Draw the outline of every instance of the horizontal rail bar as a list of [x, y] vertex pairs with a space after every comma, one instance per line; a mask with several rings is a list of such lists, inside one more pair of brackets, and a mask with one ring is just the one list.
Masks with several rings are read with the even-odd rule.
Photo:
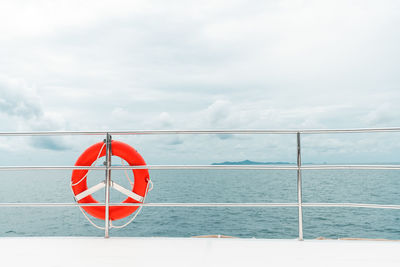
[[[111, 166], [111, 170], [125, 170], [142, 169], [165, 170], [193, 169], [198, 170], [206, 169], [207, 170], [219, 169], [242, 170], [295, 170], [299, 169], [304, 170], [345, 170], [349, 169], [364, 170], [396, 170], [400, 169], [400, 164], [396, 165], [302, 165], [300, 168], [296, 165], [152, 165], [130, 166]], [[71, 170], [75, 169], [82, 170], [105, 170], [107, 167], [99, 166], [0, 166], [0, 171], [29, 170]]]
[[103, 135], [107, 134], [116, 135], [152, 135], [175, 134], [295, 134], [299, 133], [310, 134], [318, 134], [341, 133], [360, 133], [383, 132], [400, 132], [400, 127], [394, 127], [390, 128], [370, 128], [348, 129], [309, 129], [287, 130], [272, 129], [270, 130], [259, 130], [255, 129], [251, 130], [139, 130], [117, 131], [46, 131], [24, 132], [0, 132], [0, 136], [46, 136], [69, 135]]
[[[134, 206], [157, 207], [299, 207], [298, 203], [110, 203], [110, 206]], [[302, 203], [302, 207], [345, 207], [362, 208], [385, 209], [400, 209], [400, 205], [373, 204], [353, 203]], [[79, 207], [88, 206], [104, 206], [104, 203], [88, 203], [84, 204], [78, 203], [0, 203], [0, 207], [66, 207], [81, 206]]]
[[394, 127], [392, 128], [369, 128], [349, 129], [317, 129], [301, 130], [297, 131], [300, 133], [309, 134], [321, 134], [340, 133], [364, 133], [383, 132], [400, 132], [400, 128], [398, 127]]
[[266, 165], [154, 165], [132, 166], [112, 166], [111, 169], [114, 170], [120, 170], [143, 169], [161, 169], [159, 170], [168, 169], [222, 169], [245, 170], [256, 170], [260, 169], [279, 170], [295, 170], [299, 169], [304, 170], [330, 170], [353, 169], [366, 170], [370, 169], [373, 170], [396, 169], [400, 169], [400, 164], [396, 165], [302, 165], [300, 168], [296, 165], [271, 165]]
[[70, 170], [74, 169], [83, 170], [105, 170], [106, 168], [107, 167], [99, 166], [0, 166], [0, 171], [6, 171], [25, 170]]
[[[143, 165], [139, 166], [111, 166], [110, 169], [113, 170], [123, 170], [144, 169], [165, 170], [194, 169], [198, 170], [205, 169], [220, 169], [249, 170], [260, 169], [283, 170], [290, 170], [297, 169], [297, 166], [281, 165]], [[74, 169], [87, 170], [105, 170], [107, 167], [99, 166], [0, 166], [0, 171], [28, 170], [70, 170]]]
[[[109, 206], [138, 206], [161, 207], [296, 207], [299, 205], [296, 203], [110, 203]], [[78, 206], [82, 207], [91, 206], [105, 206], [104, 203], [56, 203], [0, 203], [0, 207], [67, 207]]]
[[400, 209], [400, 205], [394, 205], [376, 204], [372, 204], [354, 203], [303, 203], [302, 207], [344, 207], [363, 208], [383, 209]]
[[300, 168], [303, 170], [347, 170], [351, 169], [362, 170], [396, 170], [400, 169], [400, 164], [398, 165], [370, 165], [364, 164], [366, 165], [304, 165]]
[[209, 170], [212, 169], [216, 169], [251, 170], [261, 169], [282, 170], [296, 170], [298, 166], [292, 165], [294, 166], [286, 165], [144, 165], [142, 166], [112, 166], [111, 169], [114, 170], [120, 170], [143, 169], [147, 169], [164, 170], [173, 169], [171, 170], [184, 169], [193, 169], [198, 170], [205, 169]]

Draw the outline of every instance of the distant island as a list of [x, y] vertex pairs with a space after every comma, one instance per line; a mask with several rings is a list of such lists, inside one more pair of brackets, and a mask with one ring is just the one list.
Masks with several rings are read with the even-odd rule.
[[242, 161], [236, 162], [232, 162], [228, 161], [219, 163], [212, 163], [212, 165], [278, 165], [282, 164], [283, 165], [293, 164], [295, 163], [285, 162], [259, 162], [248, 160], [244, 160]]

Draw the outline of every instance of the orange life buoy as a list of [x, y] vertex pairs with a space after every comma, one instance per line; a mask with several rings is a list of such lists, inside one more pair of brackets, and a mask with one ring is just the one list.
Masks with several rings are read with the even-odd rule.
[[[134, 183], [132, 190], [130, 191], [117, 185], [120, 188], [115, 188], [122, 192], [121, 189], [126, 192], [127, 198], [121, 203], [142, 203], [147, 191], [149, 179], [149, 173], [147, 169], [133, 169]], [[85, 195], [85, 192], [89, 192], [86, 177], [89, 170], [79, 170], [75, 169], [72, 173], [71, 182], [73, 192], [78, 203], [100, 203], [93, 198], [91, 194]], [[113, 140], [111, 143], [111, 153], [113, 156], [117, 156], [123, 159], [131, 166], [146, 165], [145, 161], [139, 153], [132, 147], [122, 142]], [[80, 156], [74, 166], [90, 166], [100, 157], [105, 156], [106, 150], [103, 142], [99, 142], [86, 149]], [[138, 209], [138, 206], [109, 206], [109, 216], [110, 220], [118, 220], [126, 217], [130, 215]], [[105, 218], [105, 206], [81, 206], [85, 211], [96, 218], [104, 220]], [[81, 198], [76, 198], [81, 195], [85, 196]], [[139, 196], [135, 199], [134, 195]]]

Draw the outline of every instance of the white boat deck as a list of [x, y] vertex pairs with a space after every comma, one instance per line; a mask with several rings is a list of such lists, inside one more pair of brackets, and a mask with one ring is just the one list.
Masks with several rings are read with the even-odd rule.
[[239, 266], [309, 266], [400, 266], [400, 242], [394, 241], [355, 241], [333, 240], [307, 240], [302, 242], [295, 240], [244, 239], [228, 238], [123, 238], [113, 237], [109, 239], [99, 238], [76, 237], [38, 238], [18, 238], [2, 237], [0, 241], [1, 266], [55, 266], [59, 267], [68, 266], [94, 266], [99, 267], [108, 266]]

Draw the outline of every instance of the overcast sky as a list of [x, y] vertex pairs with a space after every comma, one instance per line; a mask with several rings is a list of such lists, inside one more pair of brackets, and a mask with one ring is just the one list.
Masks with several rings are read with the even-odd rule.
[[[148, 1], [0, 1], [0, 131], [61, 130], [184, 129], [278, 129], [400, 127], [400, 1]], [[131, 143], [152, 163], [207, 163], [215, 161], [247, 159], [273, 161], [295, 161], [294, 138], [270, 136], [264, 138], [247, 136], [201, 137], [169, 136], [130, 139]], [[399, 135], [369, 140], [364, 136], [351, 139], [333, 137], [305, 139], [305, 146], [309, 148], [308, 161], [398, 161]], [[0, 152], [7, 153], [14, 164], [21, 155], [16, 149], [50, 158], [57, 153], [63, 155], [63, 163], [73, 161], [88, 144], [99, 141], [93, 137], [85, 139], [61, 138], [4, 138], [0, 146]], [[379, 146], [383, 156], [375, 159], [369, 155]], [[351, 159], [345, 158], [350, 152], [355, 152]], [[327, 156], [321, 159], [322, 151]]]

